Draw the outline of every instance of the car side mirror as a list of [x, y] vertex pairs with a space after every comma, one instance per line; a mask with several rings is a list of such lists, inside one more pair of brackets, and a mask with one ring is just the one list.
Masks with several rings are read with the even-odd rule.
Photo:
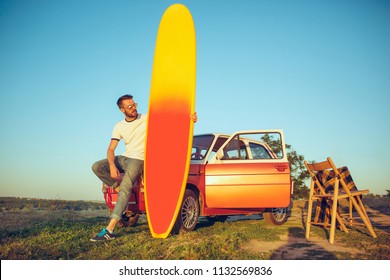
[[219, 149], [216, 154], [217, 161], [218, 160], [222, 160], [224, 156], [224, 154], [223, 149]]

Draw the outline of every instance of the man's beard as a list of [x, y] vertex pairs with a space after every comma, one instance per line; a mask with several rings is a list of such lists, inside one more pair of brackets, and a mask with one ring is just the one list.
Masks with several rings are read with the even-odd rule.
[[125, 113], [126, 117], [131, 118], [135, 118], [139, 115], [138, 114], [137, 110], [134, 110], [134, 111], [130, 113], [126, 112]]

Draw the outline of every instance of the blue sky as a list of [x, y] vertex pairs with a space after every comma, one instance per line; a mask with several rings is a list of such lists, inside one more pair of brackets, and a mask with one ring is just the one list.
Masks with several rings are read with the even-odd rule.
[[[322, 161], [330, 155], [337, 165], [348, 165], [359, 188], [368, 188], [375, 194], [385, 194], [390, 182], [389, 122], [390, 118], [390, 1], [214, 1], [198, 0], [181, 2], [189, 8], [194, 18], [197, 36], [197, 83], [196, 110], [200, 119], [195, 126], [195, 134], [210, 132], [232, 132], [245, 129], [283, 129], [288, 143], [308, 160]], [[133, 94], [141, 112], [147, 112], [154, 48], [159, 22], [165, 9], [176, 1], [110, 1], [0, 0], [0, 120], [2, 132], [0, 139], [0, 196], [12, 196], [69, 199], [101, 200], [100, 183], [91, 170], [92, 162], [105, 157], [113, 125], [123, 117], [115, 103], [119, 96], [126, 93]]]

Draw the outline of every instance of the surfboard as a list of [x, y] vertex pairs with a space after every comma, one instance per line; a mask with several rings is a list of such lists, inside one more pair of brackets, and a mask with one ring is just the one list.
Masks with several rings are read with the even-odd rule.
[[172, 230], [180, 209], [186, 186], [190, 162], [193, 136], [193, 123], [191, 116], [195, 110], [196, 45], [194, 24], [190, 11], [183, 4], [174, 4], [165, 11], [161, 19], [158, 31], [155, 48], [150, 91], [145, 149], [144, 176], [146, 213], [150, 230], [153, 237], [158, 238], [166, 238]]

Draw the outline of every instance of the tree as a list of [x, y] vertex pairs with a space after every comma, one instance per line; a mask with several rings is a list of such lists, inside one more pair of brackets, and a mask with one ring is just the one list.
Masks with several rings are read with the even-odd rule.
[[[293, 199], [304, 198], [308, 198], [309, 194], [309, 189], [306, 183], [310, 176], [304, 164], [304, 156], [299, 154], [293, 149], [291, 145], [287, 144], [286, 145], [287, 158], [290, 164], [291, 173], [291, 177], [293, 184]], [[282, 153], [282, 148], [280, 139], [273, 139], [271, 135], [265, 134], [261, 139], [270, 146], [274, 153], [278, 155]]]
[[297, 199], [298, 198], [308, 198], [309, 194], [309, 189], [306, 183], [310, 176], [309, 172], [308, 172], [304, 163], [305, 160], [303, 155], [298, 154], [292, 147], [291, 145], [286, 144], [287, 156], [288, 160], [290, 164], [291, 174], [292, 179], [294, 188], [293, 198]]

